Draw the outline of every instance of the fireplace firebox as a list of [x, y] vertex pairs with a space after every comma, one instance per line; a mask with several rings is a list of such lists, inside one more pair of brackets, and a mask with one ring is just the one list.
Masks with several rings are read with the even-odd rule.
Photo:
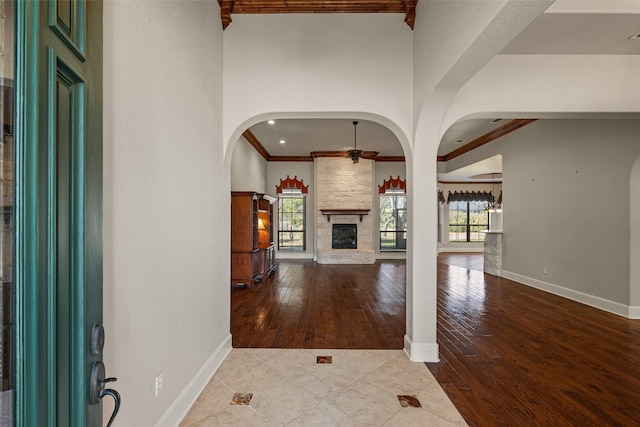
[[357, 249], [357, 224], [333, 224], [332, 235], [332, 249]]

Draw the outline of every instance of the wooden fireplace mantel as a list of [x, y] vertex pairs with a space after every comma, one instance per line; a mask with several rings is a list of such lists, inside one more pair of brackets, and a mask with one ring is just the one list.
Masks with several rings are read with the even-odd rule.
[[368, 215], [371, 209], [320, 209], [321, 213], [327, 216], [327, 221], [329, 222], [332, 215], [358, 215], [361, 223], [364, 215]]

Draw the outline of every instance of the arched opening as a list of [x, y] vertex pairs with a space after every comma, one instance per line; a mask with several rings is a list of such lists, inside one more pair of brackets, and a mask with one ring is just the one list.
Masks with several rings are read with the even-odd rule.
[[[406, 178], [405, 156], [407, 139], [397, 126], [389, 126], [386, 119], [369, 114], [356, 114], [346, 119], [345, 114], [327, 115], [307, 115], [274, 114], [248, 120], [234, 133], [238, 138], [229, 142], [226, 160], [231, 173], [231, 192], [253, 192], [273, 198], [273, 245], [278, 271], [247, 288], [245, 283], [232, 283], [231, 328], [235, 347], [328, 348], [403, 348], [406, 319], [406, 243], [401, 251], [381, 251], [379, 235], [380, 213], [378, 187], [391, 175]], [[364, 313], [366, 303], [355, 294], [369, 292], [377, 301], [373, 309], [394, 316], [394, 338], [380, 337], [380, 328], [358, 335], [344, 334], [332, 337], [336, 329], [353, 329], [353, 324], [375, 324], [390, 329], [382, 315], [363, 316], [351, 315], [352, 325], [341, 328], [338, 312], [345, 316], [350, 310], [348, 301], [328, 300], [317, 302], [310, 295], [309, 288], [327, 288], [328, 295], [340, 291], [346, 299], [352, 298], [351, 306]], [[267, 303], [272, 309], [254, 306], [249, 309], [242, 301], [249, 292], [257, 293], [267, 288], [287, 297], [288, 311], [273, 309], [273, 301]], [[300, 197], [302, 208], [284, 209], [284, 196], [276, 191], [283, 181], [300, 181], [308, 191]], [[330, 247], [335, 227], [351, 223], [357, 234], [357, 247]], [[317, 325], [312, 332], [308, 323], [300, 333], [303, 321], [298, 319], [297, 333], [287, 333], [284, 329], [295, 315], [293, 310], [305, 306], [304, 315]], [[251, 332], [236, 327], [237, 304], [248, 309], [241, 314], [245, 320], [255, 317], [254, 325], [261, 324]], [[356, 147], [364, 151], [362, 159], [354, 163], [347, 151]], [[297, 282], [293, 271], [307, 271], [306, 283]], [[400, 286], [399, 290], [381, 289], [385, 280], [389, 281], [388, 286]], [[358, 119], [357, 132], [354, 136], [353, 117]], [[281, 238], [294, 235], [290, 242], [283, 242]], [[264, 335], [264, 329], [270, 330], [271, 336]], [[326, 318], [328, 311], [332, 311], [331, 319]], [[293, 199], [294, 194], [287, 194], [287, 199]]]

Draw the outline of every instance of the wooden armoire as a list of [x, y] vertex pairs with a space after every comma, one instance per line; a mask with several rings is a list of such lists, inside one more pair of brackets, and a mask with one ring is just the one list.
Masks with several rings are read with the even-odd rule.
[[247, 192], [233, 191], [231, 195], [231, 285], [239, 285], [252, 286], [268, 278], [276, 270], [273, 230], [273, 204], [276, 199], [270, 196], [255, 192]]

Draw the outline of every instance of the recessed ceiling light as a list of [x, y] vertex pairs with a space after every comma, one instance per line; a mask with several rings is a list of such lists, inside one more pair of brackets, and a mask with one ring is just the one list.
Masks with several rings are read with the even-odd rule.
[[464, 142], [464, 140], [463, 139], [460, 139], [456, 140], [456, 144], [457, 142], [458, 144]]
[[270, 120], [269, 119], [268, 124], [272, 125], [275, 124], [275, 120]]
[[285, 140], [280, 140], [280, 142], [279, 140], [280, 144], [285, 144]]
[[496, 123], [501, 121], [503, 120], [499, 118], [495, 118], [497, 119], [492, 120], [492, 123]]
[[640, 32], [638, 33], [637, 33], [629, 37], [630, 40], [640, 40]]

